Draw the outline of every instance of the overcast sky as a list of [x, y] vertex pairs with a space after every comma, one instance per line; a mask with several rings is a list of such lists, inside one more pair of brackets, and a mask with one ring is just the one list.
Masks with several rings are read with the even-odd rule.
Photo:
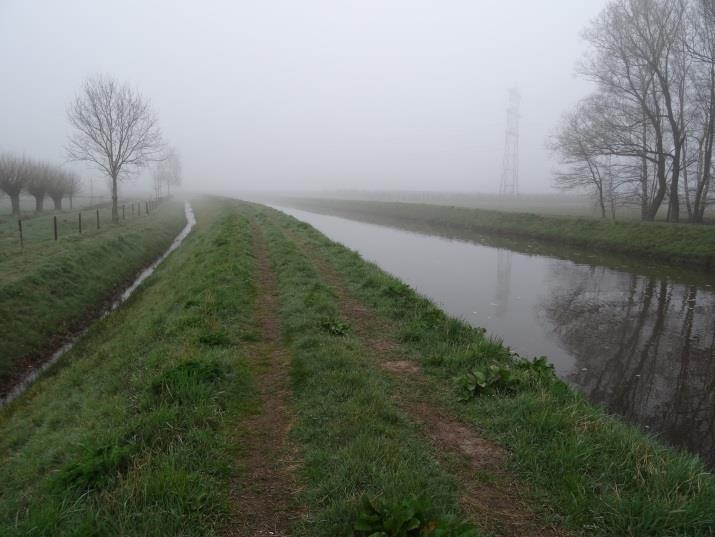
[[[548, 190], [554, 165], [543, 143], [562, 113], [590, 90], [587, 83], [574, 77], [574, 65], [585, 49], [580, 32], [605, 4], [605, 0], [354, 0], [233, 1], [45, 0], [0, 0], [0, 148], [62, 162], [68, 130], [66, 108], [85, 78], [101, 72], [140, 89], [157, 110], [165, 136], [177, 148], [184, 162], [185, 184], [194, 189], [307, 189], [338, 188], [399, 189], [495, 192], [498, 188], [503, 150], [508, 88], [516, 83], [521, 91], [520, 184], [525, 193]], [[98, 174], [87, 169], [85, 178]]]

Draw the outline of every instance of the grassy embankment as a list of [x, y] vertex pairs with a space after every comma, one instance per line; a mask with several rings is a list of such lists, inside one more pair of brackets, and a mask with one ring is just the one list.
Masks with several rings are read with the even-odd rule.
[[253, 261], [250, 255], [251, 239], [244, 219], [219, 207], [195, 206], [198, 222], [194, 232], [125, 305], [95, 324], [76, 346], [43, 378], [0, 414], [0, 535], [207, 535], [219, 512], [226, 511], [226, 487], [228, 471], [234, 450], [225, 426], [237, 416], [247, 413], [255, 403], [244, 353], [233, 345], [251, 330]]
[[477, 233], [489, 233], [509, 237], [534, 239], [579, 247], [635, 256], [659, 262], [709, 269], [715, 268], [715, 227], [686, 224], [675, 225], [661, 222], [615, 221], [597, 219], [494, 211], [427, 204], [290, 198], [282, 201], [292, 207], [374, 223], [390, 225], [408, 225], [416, 229], [443, 229]]
[[[98, 323], [55, 369], [0, 415], [0, 535], [210, 535], [241, 517], [241, 503], [232, 506], [232, 481], [253, 469], [242, 467], [246, 458], [242, 441], [253, 432], [242, 427], [261, 408], [254, 379], [261, 374], [261, 361], [249, 356], [257, 338], [255, 320], [257, 271], [247, 219], [234, 206], [197, 205], [198, 228], [126, 305]], [[309, 264], [274, 227], [266, 224], [265, 233], [273, 261], [278, 268], [284, 317], [292, 320], [285, 333], [292, 349], [304, 349], [293, 365], [295, 399], [292, 405], [301, 422], [294, 437], [307, 462], [305, 477], [308, 512], [295, 530], [295, 535], [333, 535], [352, 532], [360, 491], [386, 492], [395, 497], [430, 490], [441, 512], [458, 509], [451, 479], [437, 466], [407, 420], [391, 405], [387, 382], [350, 341], [334, 336], [318, 321], [335, 309], [329, 289], [319, 284]], [[276, 494], [263, 499], [271, 509]], [[279, 438], [265, 438], [265, 443], [277, 443]], [[321, 349], [316, 356], [309, 347]], [[316, 392], [312, 388], [329, 383]]]
[[[299, 460], [276, 459], [273, 465], [296, 475], [298, 504], [291, 536], [352, 535], [362, 495], [383, 496], [390, 504], [413, 495], [427, 499], [432, 513], [471, 519], [488, 535], [519, 535], [509, 520], [529, 520], [533, 527], [562, 527], [577, 535], [711, 535], [715, 517], [715, 482], [694, 457], [678, 454], [600, 412], [548, 374], [528, 375], [523, 382], [460, 402], [451, 380], [485, 363], [512, 367], [509, 352], [479, 331], [450, 318], [395, 279], [305, 225], [270, 210], [244, 204], [215, 202], [197, 204], [198, 228], [124, 307], [98, 323], [52, 372], [0, 415], [0, 535], [212, 535], [256, 514], [247, 510], [271, 509], [279, 491], [260, 502], [241, 503], [241, 487], [251, 489], [251, 451], [262, 447], [244, 440], [256, 433], [246, 428], [252, 417], [271, 407], [257, 395], [265, 368], [256, 316], [269, 291], [257, 284], [261, 271], [274, 270], [282, 339], [278, 343], [290, 358], [289, 437]], [[438, 444], [422, 419], [438, 415], [471, 446], [466, 454], [450, 443]], [[394, 375], [382, 361], [398, 355], [417, 367]], [[460, 463], [500, 452], [496, 442], [506, 449], [503, 461], [465, 467]], [[257, 241], [264, 243], [270, 266], [255, 255]], [[285, 439], [270, 437], [266, 443], [280, 443]]]
[[55, 347], [68, 334], [80, 327], [142, 268], [164, 251], [185, 223], [182, 203], [168, 203], [158, 207], [148, 216], [135, 217], [111, 226], [107, 220], [99, 230], [90, 228], [83, 234], [61, 235], [58, 241], [36, 242], [29, 239], [22, 251], [16, 244], [4, 244], [0, 250], [0, 391], [25, 371], [26, 367]]

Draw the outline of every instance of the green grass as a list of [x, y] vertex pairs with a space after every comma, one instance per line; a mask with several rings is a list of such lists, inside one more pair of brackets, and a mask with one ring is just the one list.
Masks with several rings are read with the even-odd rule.
[[504, 346], [487, 338], [482, 331], [447, 316], [429, 301], [416, 295], [410, 288], [340, 245], [333, 243], [308, 225], [276, 215], [275, 220], [303, 237], [332, 264], [354, 294], [392, 325], [394, 333], [408, 355], [419, 361], [434, 382], [435, 396], [456, 413], [511, 450], [511, 465], [516, 474], [539, 491], [545, 491], [547, 500], [563, 518], [564, 524], [581, 535], [686, 536], [711, 536], [715, 527], [715, 480], [697, 457], [675, 451], [596, 408], [560, 381], [538, 383], [513, 395], [507, 394], [483, 396], [466, 403], [461, 402], [453, 381], [479, 364], [510, 363], [510, 354]]
[[19, 364], [45, 353], [56, 345], [67, 333], [80, 327], [107, 300], [133, 277], [139, 270], [161, 254], [166, 249], [185, 223], [182, 204], [168, 203], [159, 207], [150, 215], [123, 221], [116, 225], [108, 225], [98, 231], [81, 235], [77, 234], [63, 237], [57, 242], [35, 243], [22, 250], [14, 247], [0, 251], [0, 382], [0, 387], [17, 376]]
[[475, 234], [488, 233], [510, 237], [534, 239], [601, 251], [632, 255], [661, 263], [669, 263], [698, 268], [715, 269], [715, 227], [689, 224], [671, 224], [659, 222], [615, 221], [586, 218], [494, 211], [428, 204], [401, 203], [293, 198], [285, 203], [296, 208], [346, 217], [368, 222], [390, 225], [406, 225], [421, 229], [443, 229]]
[[324, 320], [339, 318], [336, 298], [320, 279], [310, 262], [291, 241], [281, 234], [264, 212], [259, 211], [257, 215], [268, 240], [269, 253], [277, 270], [282, 304], [281, 316], [286, 343], [292, 351], [293, 358], [291, 371], [295, 410], [299, 418], [292, 434], [302, 450], [304, 459], [305, 501], [312, 515], [295, 531], [294, 535], [321, 536], [351, 535], [363, 495], [384, 497], [388, 502], [397, 502], [410, 496], [427, 497], [436, 514], [458, 514], [456, 482], [435, 461], [414, 425], [395, 407], [390, 395], [394, 390], [391, 382], [368, 356], [363, 345], [340, 320], [338, 334]]
[[[58, 237], [62, 239], [79, 234], [79, 221], [81, 213], [82, 229], [82, 235], [90, 235], [101, 232], [111, 225], [111, 206], [105, 203], [100, 207], [76, 207], [72, 209], [66, 208], [60, 211], [48, 208], [40, 213], [23, 210], [22, 215], [23, 245], [25, 249], [41, 248], [45, 249], [54, 243], [54, 218], [57, 218]], [[0, 259], [14, 256], [21, 252], [19, 234], [18, 217], [8, 214], [0, 215]], [[132, 201], [119, 203], [119, 216], [122, 216], [122, 203], [125, 205], [125, 220], [131, 220], [146, 217], [146, 200], [134, 202], [135, 212], [131, 212]], [[99, 214], [99, 229], [97, 225], [97, 210]]]
[[240, 419], [257, 410], [256, 391], [242, 341], [255, 332], [255, 265], [247, 216], [259, 219], [278, 277], [285, 342], [292, 353], [291, 375], [294, 392], [291, 406], [298, 419], [291, 435], [303, 458], [300, 474], [307, 514], [293, 534], [316, 536], [352, 535], [364, 494], [397, 502], [413, 495], [429, 499], [427, 511], [441, 515], [459, 512], [455, 479], [438, 466], [414, 425], [392, 405], [390, 382], [365, 355], [361, 343], [338, 322], [339, 331], [326, 329], [325, 319], [338, 319], [336, 299], [322, 283], [308, 261], [254, 206], [228, 204], [221, 209], [216, 201], [197, 207], [198, 228], [123, 307], [95, 325], [84, 339], [46, 376], [0, 414], [0, 535], [213, 535], [229, 520], [229, 485], [241, 453]]
[[94, 536], [101, 535], [210, 535], [228, 510], [228, 487], [238, 446], [234, 423], [256, 407], [255, 392], [240, 341], [243, 331], [251, 332], [254, 295], [251, 238], [244, 219], [217, 203], [209, 204], [195, 204], [199, 224], [183, 246], [171, 255], [124, 306], [96, 324], [75, 348], [25, 394], [0, 413], [0, 535]]
[[304, 514], [292, 536], [351, 536], [365, 496], [383, 498], [388, 505], [404, 505], [413, 497], [423, 498], [434, 515], [461, 515], [458, 481], [450, 464], [441, 464], [418, 426], [396, 404], [402, 381], [381, 370], [349, 320], [341, 316], [337, 296], [321, 279], [313, 260], [291, 238], [295, 233], [334, 268], [354, 295], [373, 310], [405, 352], [423, 366], [434, 401], [510, 450], [510, 468], [575, 536], [709, 536], [715, 526], [715, 480], [695, 457], [676, 452], [600, 411], [555, 379], [522, 383], [509, 394], [494, 391], [462, 403], [452, 381], [478, 364], [509, 364], [509, 350], [480, 331], [449, 317], [410, 288], [308, 226], [275, 211], [250, 204], [213, 200], [194, 203], [199, 223], [182, 247], [172, 254], [125, 305], [93, 326], [79, 344], [25, 394], [0, 412], [0, 535], [153, 535], [211, 536], [221, 531], [242, 506], [230, 504], [233, 478], [251, 469], [242, 467], [242, 422], [261, 408], [254, 379], [260, 362], [248, 340], [256, 340], [256, 273], [251, 222], [257, 222], [277, 277], [283, 344], [290, 353], [292, 440], [300, 459], [296, 468]]

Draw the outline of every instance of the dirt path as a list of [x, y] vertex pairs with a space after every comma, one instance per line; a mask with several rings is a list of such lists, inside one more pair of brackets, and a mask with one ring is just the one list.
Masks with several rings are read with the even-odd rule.
[[241, 443], [241, 477], [232, 485], [233, 516], [224, 534], [238, 537], [287, 536], [293, 524], [300, 519], [302, 512], [297, 499], [299, 487], [295, 479], [295, 472], [299, 458], [294, 447], [289, 444], [287, 437], [293, 418], [288, 407], [290, 392], [288, 370], [290, 357], [287, 349], [281, 344], [279, 316], [279, 298], [276, 277], [268, 257], [265, 242], [258, 228], [253, 225], [254, 247], [258, 273], [257, 282], [256, 317], [261, 340], [249, 345], [249, 353], [261, 402], [260, 410], [243, 424], [241, 434], [236, 440]]
[[324, 282], [332, 288], [338, 299], [341, 313], [348, 321], [356, 334], [382, 367], [397, 380], [398, 391], [395, 395], [397, 403], [420, 427], [433, 446], [433, 452], [440, 462], [456, 476], [460, 489], [462, 506], [473, 523], [498, 535], [521, 537], [535, 537], [566, 536], [568, 532], [542, 522], [540, 518], [526, 503], [517, 481], [506, 468], [505, 463], [508, 453], [500, 446], [480, 436], [474, 427], [458, 421], [449, 411], [434, 400], [429, 380], [421, 371], [418, 364], [402, 353], [400, 346], [391, 335], [391, 327], [351, 294], [344, 282], [329, 264], [312, 248], [293, 232], [288, 234], [311, 260]]

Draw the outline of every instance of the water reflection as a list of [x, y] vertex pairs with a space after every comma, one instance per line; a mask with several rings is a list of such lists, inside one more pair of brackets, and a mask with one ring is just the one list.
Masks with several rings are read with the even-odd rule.
[[593, 401], [602, 404], [630, 421], [640, 423], [661, 435], [669, 442], [703, 454], [711, 466], [715, 464], [715, 300], [712, 293], [699, 291], [697, 287], [595, 267], [570, 266], [554, 263], [551, 271], [564, 284], [551, 289], [543, 306], [549, 327], [561, 340], [576, 361], [576, 368], [566, 378]]
[[497, 276], [495, 296], [496, 309], [495, 310], [495, 317], [502, 320], [507, 312], [510, 297], [511, 281], [511, 268], [512, 252], [504, 249], [497, 250]]
[[[592, 400], [674, 444], [700, 454], [711, 467], [715, 467], [715, 312], [714, 276], [635, 262], [620, 258], [607, 258], [550, 246], [544, 256], [540, 245], [532, 243], [484, 243], [482, 236], [459, 236], [459, 240], [290, 209], [281, 209], [315, 226], [327, 236], [359, 252], [440, 305], [446, 311], [500, 338], [522, 356], [546, 355], [555, 366], [557, 373]], [[449, 229], [442, 234], [453, 236]]]

